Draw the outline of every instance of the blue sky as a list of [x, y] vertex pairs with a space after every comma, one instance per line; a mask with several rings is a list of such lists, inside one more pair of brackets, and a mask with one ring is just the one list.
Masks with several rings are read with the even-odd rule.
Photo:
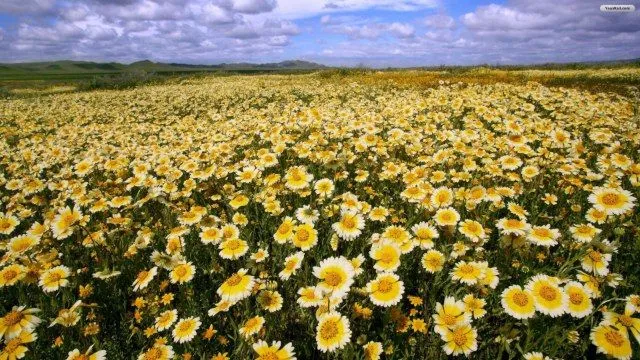
[[[302, 59], [330, 65], [407, 66], [490, 64], [518, 64], [625, 59], [640, 57], [640, 11], [628, 13], [605, 13], [600, 11], [601, 0], [507, 0], [501, 1], [395, 0], [0, 0], [0, 62], [11, 62], [64, 59], [130, 62], [145, 59], [156, 61], [212, 64], [239, 61], [262, 62]], [[637, 0], [624, 3], [639, 5]]]

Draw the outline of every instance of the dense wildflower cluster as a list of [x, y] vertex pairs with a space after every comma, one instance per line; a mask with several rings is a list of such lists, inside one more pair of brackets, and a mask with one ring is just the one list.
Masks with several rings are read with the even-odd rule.
[[32, 353], [38, 358], [236, 359], [381, 358], [424, 358], [445, 355], [497, 357], [504, 353], [527, 359], [569, 358], [576, 354], [599, 353], [623, 360], [638, 355], [636, 340], [640, 340], [640, 280], [633, 254], [639, 251], [637, 198], [640, 192], [640, 131], [631, 100], [618, 95], [527, 85], [444, 84], [434, 88], [341, 82], [312, 75], [206, 78], [132, 90], [66, 94], [0, 102], [0, 350], [0, 359], [16, 359]]

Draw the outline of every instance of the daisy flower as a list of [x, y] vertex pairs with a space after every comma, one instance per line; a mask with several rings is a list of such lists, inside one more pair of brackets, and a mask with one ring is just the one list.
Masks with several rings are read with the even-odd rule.
[[589, 195], [588, 200], [596, 209], [604, 212], [608, 215], [621, 215], [633, 208], [636, 200], [629, 191], [619, 188], [598, 187], [593, 189], [593, 192]]
[[427, 272], [432, 273], [438, 272], [442, 270], [445, 262], [445, 258], [444, 254], [439, 251], [431, 249], [422, 256], [421, 263], [423, 267]]
[[25, 306], [14, 306], [11, 311], [5, 314], [0, 320], [0, 338], [11, 339], [21, 334], [21, 332], [32, 332], [39, 323], [40, 325], [41, 319], [34, 315], [32, 315], [40, 311], [39, 309], [35, 308], [25, 309]]
[[153, 279], [157, 274], [157, 267], [154, 267], [149, 270], [144, 270], [138, 273], [137, 277], [136, 278], [133, 283], [133, 290], [136, 291], [141, 290], [147, 287], [148, 285]]
[[402, 253], [400, 247], [394, 243], [386, 241], [385, 241], [374, 244], [370, 250], [369, 255], [372, 259], [376, 261], [374, 265], [374, 269], [378, 271], [395, 271], [400, 265], [400, 257]]
[[84, 353], [80, 353], [80, 349], [75, 349], [69, 352], [66, 360], [105, 360], [107, 352], [105, 350], [101, 350], [96, 352], [92, 352], [93, 345]]
[[253, 350], [256, 352], [257, 356], [256, 360], [296, 360], [294, 349], [291, 343], [287, 343], [283, 348], [280, 341], [271, 342], [271, 346], [266, 342], [262, 340], [258, 340], [257, 342], [252, 345]]
[[174, 267], [170, 274], [170, 279], [171, 283], [178, 283], [180, 284], [188, 282], [192, 280], [196, 271], [195, 266], [190, 262], [182, 262]]
[[255, 280], [253, 276], [247, 274], [247, 269], [240, 269], [239, 271], [224, 281], [221, 286], [217, 290], [217, 294], [224, 300], [232, 302], [236, 302], [250, 296]]
[[465, 311], [465, 305], [463, 302], [448, 296], [443, 303], [436, 303], [435, 314], [432, 315], [434, 322], [434, 331], [442, 336], [447, 329], [451, 329], [458, 325], [471, 323], [471, 314]]
[[239, 328], [239, 332], [243, 337], [248, 338], [252, 335], [257, 334], [262, 328], [265, 322], [264, 318], [260, 316], [256, 316], [247, 320], [243, 325], [243, 326]]
[[180, 320], [177, 322], [172, 332], [173, 340], [178, 343], [183, 343], [191, 341], [196, 335], [198, 330], [202, 324], [199, 317], [189, 317]]
[[171, 327], [175, 322], [178, 318], [178, 314], [177, 310], [173, 309], [174, 310], [167, 310], [163, 312], [157, 317], [156, 317], [154, 326], [158, 331], [162, 331], [167, 329]]
[[41, 275], [38, 283], [42, 288], [44, 292], [52, 292], [57, 290], [61, 287], [65, 287], [70, 283], [67, 279], [71, 273], [69, 268], [63, 265], [59, 265], [43, 272]]
[[451, 328], [445, 328], [442, 330], [441, 337], [444, 342], [443, 348], [448, 355], [458, 355], [463, 354], [467, 356], [472, 352], [477, 350], [477, 331], [468, 323], [462, 323], [456, 325]]
[[455, 226], [458, 222], [460, 220], [460, 216], [458, 212], [454, 209], [450, 207], [446, 208], [442, 208], [437, 211], [434, 216], [435, 223], [439, 226]]
[[583, 318], [592, 313], [593, 309], [592, 301], [589, 292], [585, 286], [578, 282], [572, 281], [564, 285], [564, 291], [567, 295], [568, 299], [566, 312], [572, 316], [578, 318]]
[[301, 251], [306, 251], [310, 249], [316, 245], [318, 241], [317, 232], [313, 227], [313, 226], [307, 223], [299, 225], [294, 228], [294, 234], [291, 240], [294, 246], [298, 247]]
[[283, 280], [287, 280], [301, 267], [304, 256], [304, 252], [300, 251], [286, 257], [284, 263], [284, 269], [277, 275]]
[[351, 332], [349, 323], [347, 318], [336, 312], [329, 312], [321, 315], [318, 320], [318, 324], [316, 330], [316, 341], [318, 349], [323, 352], [332, 352], [343, 347], [350, 342]]
[[435, 227], [432, 226], [425, 222], [421, 222], [412, 226], [411, 230], [415, 236], [415, 240], [422, 249], [429, 249], [433, 248], [434, 244], [433, 240], [438, 238], [439, 235]]
[[343, 213], [342, 214], [340, 220], [337, 222], [332, 224], [332, 229], [337, 233], [339, 237], [345, 240], [352, 240], [358, 237], [362, 232], [365, 226], [365, 222], [363, 218], [360, 214], [354, 212], [348, 211]]
[[142, 353], [138, 356], [137, 360], [169, 360], [174, 358], [175, 354], [172, 346], [159, 343], [156, 343], [153, 347], [146, 351]]
[[559, 316], [566, 312], [566, 310], [568, 299], [566, 294], [558, 285], [558, 279], [541, 274], [538, 274], [531, 278], [526, 285], [526, 289], [531, 293], [534, 299], [536, 310], [544, 314], [554, 317]]
[[220, 250], [219, 254], [222, 258], [234, 260], [246, 254], [249, 249], [249, 247], [246, 241], [236, 238], [223, 241], [218, 246]]
[[536, 309], [535, 304], [535, 300], [531, 292], [517, 285], [512, 285], [504, 290], [501, 295], [501, 304], [505, 312], [516, 319], [527, 319], [533, 317]]
[[560, 236], [559, 230], [550, 228], [550, 225], [545, 225], [541, 226], [533, 226], [528, 232], [526, 238], [533, 244], [545, 247], [550, 247], [555, 245], [558, 243], [557, 240]]
[[591, 341], [596, 347], [598, 353], [602, 353], [613, 358], [623, 360], [631, 359], [632, 353], [631, 343], [630, 342], [627, 334], [620, 328], [606, 322], [602, 322], [601, 324], [591, 330], [590, 337]]
[[376, 305], [383, 307], [388, 307], [397, 304], [402, 298], [404, 291], [404, 284], [398, 275], [391, 273], [378, 274], [375, 279], [367, 283], [366, 287], [370, 300]]
[[354, 271], [353, 266], [349, 260], [343, 257], [331, 257], [321, 261], [319, 265], [313, 268], [313, 275], [322, 281], [318, 285], [319, 289], [332, 294], [335, 296], [340, 296], [347, 293], [353, 283]]

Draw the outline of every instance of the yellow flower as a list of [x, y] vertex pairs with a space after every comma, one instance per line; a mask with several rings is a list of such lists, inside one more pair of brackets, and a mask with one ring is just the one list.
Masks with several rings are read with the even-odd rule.
[[73, 230], [73, 226], [77, 223], [82, 219], [82, 215], [78, 207], [72, 209], [68, 207], [66, 207], [59, 212], [54, 218], [52, 223], [52, 227], [53, 237], [57, 239], [64, 239], [68, 237], [72, 234]]
[[178, 316], [177, 310], [173, 309], [174, 310], [167, 310], [161, 313], [155, 320], [155, 327], [158, 331], [162, 331], [167, 329], [171, 327], [175, 322], [177, 320]]
[[421, 260], [421, 263], [423, 267], [427, 272], [432, 273], [438, 272], [442, 270], [445, 262], [445, 256], [440, 252], [436, 250], [430, 250], [424, 254]]
[[43, 272], [40, 277], [39, 284], [42, 288], [44, 292], [52, 292], [57, 290], [61, 287], [65, 287], [70, 283], [67, 279], [71, 273], [70, 272], [69, 268], [63, 265], [59, 265]]
[[573, 281], [565, 284], [564, 291], [567, 295], [568, 298], [566, 311], [572, 316], [578, 318], [582, 318], [590, 314], [593, 310], [592, 301], [589, 292], [585, 286], [578, 282]]
[[209, 244], [211, 243], [215, 244], [219, 243], [222, 237], [222, 233], [221, 230], [215, 227], [203, 227], [199, 235], [201, 242], [205, 244]]
[[144, 270], [138, 273], [138, 274], [136, 278], [133, 283], [133, 287], [134, 291], [142, 290], [142, 289], [146, 288], [156, 275], [157, 273], [157, 267], [154, 267], [149, 270], [148, 271]]
[[283, 244], [292, 239], [293, 238], [295, 225], [293, 218], [289, 217], [285, 217], [273, 236], [275, 241], [278, 243]]
[[553, 246], [557, 244], [557, 240], [560, 236], [559, 230], [550, 228], [550, 225], [544, 225], [542, 226], [534, 226], [528, 231], [527, 235], [527, 239], [531, 242], [536, 245], [547, 247]]
[[241, 328], [239, 328], [239, 332], [243, 337], [248, 338], [252, 335], [258, 333], [262, 328], [265, 322], [264, 318], [260, 316], [256, 316], [247, 320]]
[[287, 280], [301, 267], [304, 256], [304, 252], [300, 251], [286, 257], [284, 263], [284, 269], [278, 274], [281, 279]]
[[13, 264], [0, 269], [0, 288], [6, 286], [10, 286], [15, 285], [19, 281], [25, 278], [27, 270], [27, 268], [21, 265], [17, 264]]
[[400, 247], [395, 243], [387, 241], [384, 241], [373, 245], [368, 255], [374, 260], [377, 260], [373, 267], [378, 271], [395, 271], [400, 265], [400, 257], [402, 253]]
[[17, 236], [9, 240], [7, 247], [12, 255], [19, 255], [25, 253], [39, 243], [39, 238], [33, 235], [28, 234], [24, 235]]
[[484, 268], [477, 263], [473, 262], [459, 261], [454, 268], [451, 274], [453, 280], [456, 280], [468, 285], [472, 285], [477, 284], [480, 279], [484, 277]]
[[18, 335], [12, 338], [5, 341], [5, 346], [0, 352], [0, 359], [4, 360], [7, 359], [9, 360], [20, 359], [24, 357], [28, 350], [28, 348], [24, 345], [32, 342], [37, 339], [37, 335], [29, 331], [21, 331]]
[[445, 328], [441, 334], [442, 340], [445, 341], [443, 348], [448, 355], [457, 355], [464, 354], [468, 356], [471, 352], [477, 350], [477, 331], [468, 323], [462, 323], [456, 325], [451, 328]]
[[445, 334], [445, 330], [451, 329], [458, 325], [471, 323], [471, 314], [465, 311], [465, 306], [463, 302], [451, 297], [446, 297], [444, 303], [436, 303], [436, 313], [432, 315], [435, 324], [434, 328], [435, 332], [441, 335]]
[[345, 346], [350, 342], [351, 332], [348, 319], [336, 312], [329, 312], [321, 315], [318, 320], [318, 324], [316, 330], [316, 341], [318, 349], [323, 352], [332, 352]]
[[175, 354], [172, 346], [163, 344], [156, 343], [153, 347], [139, 355], [137, 360], [169, 360], [174, 358]]
[[379, 360], [381, 355], [383, 351], [383, 347], [382, 344], [383, 343], [370, 341], [371, 342], [366, 343], [363, 347], [365, 355], [365, 360]]
[[11, 339], [19, 335], [23, 332], [32, 332], [38, 324], [40, 324], [41, 320], [33, 314], [39, 312], [40, 310], [35, 308], [25, 309], [25, 306], [14, 306], [11, 311], [5, 314], [0, 320], [0, 339], [4, 338]]
[[437, 211], [434, 216], [435, 223], [439, 226], [455, 226], [458, 222], [460, 220], [460, 216], [458, 212], [454, 209], [450, 207], [446, 208], [442, 208]]
[[220, 296], [225, 300], [231, 302], [235, 302], [243, 299], [249, 296], [255, 282], [254, 277], [246, 274], [248, 270], [244, 269], [240, 269], [239, 271], [230, 277], [218, 288], [217, 293]]
[[178, 283], [180, 284], [188, 282], [192, 280], [194, 276], [196, 270], [194, 265], [190, 262], [181, 263], [174, 267], [170, 274], [171, 283]]
[[313, 275], [322, 281], [318, 284], [318, 288], [327, 292], [335, 296], [340, 296], [347, 293], [350, 287], [353, 283], [354, 269], [352, 264], [345, 257], [331, 257], [321, 261], [319, 265], [313, 268]]
[[533, 295], [527, 290], [523, 290], [519, 285], [512, 285], [504, 290], [501, 295], [501, 304], [506, 313], [517, 319], [525, 319], [533, 317], [535, 313], [535, 301]]
[[253, 349], [257, 354], [256, 360], [294, 360], [296, 359], [293, 346], [289, 343], [282, 347], [279, 341], [272, 342], [270, 346], [266, 341], [259, 340], [252, 345]]
[[340, 220], [337, 222], [332, 224], [332, 228], [337, 234], [341, 238], [345, 240], [352, 240], [358, 237], [362, 232], [365, 226], [365, 221], [361, 215], [357, 213], [351, 211], [347, 211], [342, 213]]
[[626, 360], [631, 359], [632, 353], [631, 344], [627, 335], [621, 328], [606, 322], [603, 322], [599, 325], [591, 330], [590, 337], [591, 341], [597, 348], [597, 352], [610, 356], [616, 359]]
[[397, 304], [402, 298], [404, 291], [404, 285], [397, 274], [390, 273], [381, 273], [373, 280], [368, 283], [366, 287], [369, 294], [369, 297], [374, 304], [383, 307], [388, 307]]
[[233, 239], [226, 240], [219, 244], [219, 248], [220, 250], [219, 254], [222, 258], [227, 259], [237, 259], [247, 253], [249, 247], [246, 241], [237, 238]]
[[473, 318], [477, 319], [483, 317], [486, 313], [484, 307], [486, 304], [486, 300], [475, 297], [473, 294], [469, 294], [464, 296], [462, 301], [465, 305], [465, 311], [472, 314]]
[[287, 172], [284, 177], [286, 187], [292, 190], [300, 190], [305, 188], [308, 186], [309, 182], [313, 180], [313, 175], [308, 173], [304, 166], [293, 166], [287, 170]]
[[534, 298], [536, 310], [544, 314], [554, 317], [562, 315], [566, 310], [568, 298], [564, 291], [558, 286], [558, 280], [555, 278], [547, 276], [542, 274], [538, 274], [531, 278], [525, 288], [531, 293]]
[[105, 360], [107, 352], [105, 350], [101, 350], [96, 352], [92, 352], [93, 345], [84, 353], [80, 353], [81, 350], [75, 349], [69, 352], [66, 360]]
[[632, 209], [636, 200], [629, 191], [619, 188], [612, 188], [598, 187], [593, 189], [593, 193], [588, 196], [588, 201], [591, 202], [596, 209], [604, 212], [608, 215], [620, 215]]
[[297, 247], [303, 251], [307, 251], [316, 245], [318, 241], [317, 232], [312, 225], [308, 224], [302, 224], [295, 227], [293, 236], [292, 241], [293, 245]]
[[172, 331], [173, 340], [179, 343], [183, 343], [191, 341], [195, 336], [201, 324], [199, 317], [190, 317], [179, 320]]
[[8, 235], [12, 233], [13, 231], [20, 223], [19, 219], [15, 216], [11, 214], [5, 214], [1, 212], [0, 213], [0, 234]]

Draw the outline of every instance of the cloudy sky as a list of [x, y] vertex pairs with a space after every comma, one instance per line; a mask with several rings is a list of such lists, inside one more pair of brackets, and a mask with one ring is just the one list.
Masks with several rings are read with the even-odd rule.
[[[519, 64], [640, 58], [640, 9], [630, 13], [605, 13], [600, 11], [600, 4], [611, 4], [612, 0], [493, 0], [407, 0], [76, 0], [0, 0], [0, 62], [66, 59], [131, 62], [143, 59], [157, 61], [211, 64], [236, 61], [266, 62], [296, 59], [315, 61], [329, 65], [408, 66], [451, 64]], [[633, 4], [639, 9], [640, 0], [615, 0], [614, 4]]]

